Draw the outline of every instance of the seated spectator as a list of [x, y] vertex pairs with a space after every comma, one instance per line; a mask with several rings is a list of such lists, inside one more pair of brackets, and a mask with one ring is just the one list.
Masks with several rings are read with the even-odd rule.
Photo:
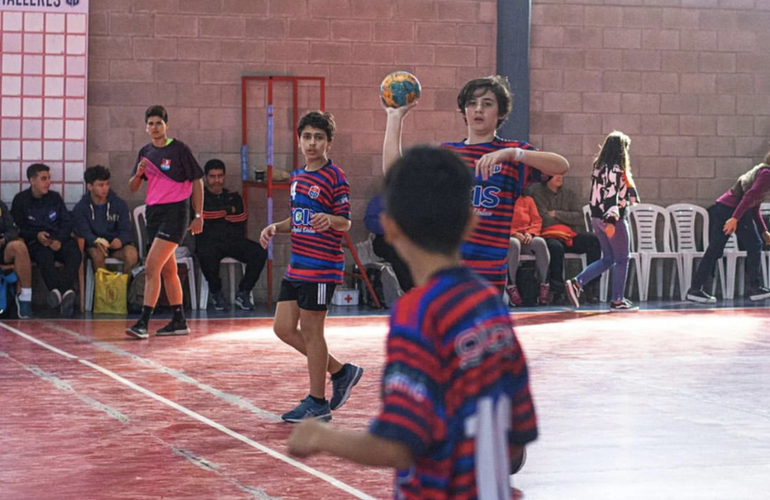
[[3, 259], [2, 264], [11, 265], [18, 278], [21, 288], [21, 292], [15, 296], [19, 318], [30, 318], [32, 314], [31, 263], [27, 247], [24, 241], [19, 238], [19, 231], [14, 222], [10, 212], [5, 204], [0, 200], [0, 249]]
[[391, 265], [401, 288], [405, 294], [409, 290], [414, 286], [410, 272], [406, 264], [399, 256], [393, 247], [385, 241], [383, 230], [380, 220], [380, 215], [384, 209], [380, 194], [372, 198], [367, 206], [364, 219], [364, 223], [367, 229], [375, 236], [372, 243], [373, 250], [376, 255]]
[[84, 174], [87, 192], [73, 209], [73, 220], [76, 234], [85, 240], [85, 248], [95, 270], [106, 268], [106, 258], [111, 257], [123, 261], [123, 272], [127, 274], [139, 263], [138, 252], [133, 238], [130, 218], [127, 204], [110, 189], [110, 172], [108, 168], [98, 165], [87, 168]]
[[[74, 290], [82, 257], [77, 244], [71, 236], [72, 230], [72, 218], [59, 193], [50, 189], [51, 179], [49, 166], [37, 163], [29, 166], [26, 173], [31, 187], [15, 195], [12, 204], [12, 214], [21, 236], [27, 244], [30, 257], [39, 267], [43, 278], [49, 290], [47, 301], [50, 308], [60, 308], [60, 314], [64, 317], [72, 316], [76, 299]], [[61, 269], [54, 266], [57, 261], [62, 264]]]
[[506, 289], [511, 305], [518, 306], [522, 305], [523, 300], [516, 286], [516, 274], [521, 253], [535, 255], [536, 263], [536, 272], [540, 283], [538, 301], [539, 305], [547, 305], [549, 301], [548, 271], [550, 258], [546, 242], [543, 238], [539, 237], [542, 224], [542, 220], [538, 212], [534, 201], [530, 196], [522, 195], [517, 200], [514, 206], [508, 255], [508, 284]]
[[220, 159], [211, 159], [204, 166], [205, 179], [204, 200], [203, 208], [204, 230], [195, 237], [195, 250], [204, 276], [208, 282], [213, 301], [214, 309], [219, 311], [228, 310], [230, 306], [222, 293], [222, 284], [219, 274], [221, 260], [226, 257], [233, 258], [246, 264], [246, 270], [240, 282], [235, 299], [236, 305], [243, 310], [252, 310], [254, 307], [251, 296], [252, 290], [256, 284], [267, 259], [267, 251], [256, 242], [246, 238], [247, 215], [244, 210], [243, 198], [236, 192], [229, 192], [224, 186], [226, 167]]
[[[580, 199], [572, 190], [563, 187], [563, 175], [553, 175], [547, 181], [533, 184], [528, 188], [527, 192], [534, 200], [543, 222], [543, 232], [553, 226], [566, 226], [577, 234], [572, 237], [572, 245], [568, 246], [568, 239], [544, 236], [550, 255], [550, 283], [554, 303], [565, 303], [564, 260], [565, 252], [580, 254], [586, 254], [588, 264], [601, 259], [601, 247], [598, 239], [594, 234], [586, 232], [584, 216]], [[598, 300], [598, 279], [587, 286], [586, 294], [590, 302]]]

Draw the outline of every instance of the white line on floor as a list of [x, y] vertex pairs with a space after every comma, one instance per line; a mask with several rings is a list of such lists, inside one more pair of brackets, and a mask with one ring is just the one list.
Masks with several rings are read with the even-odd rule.
[[130, 388], [166, 405], [192, 418], [234, 438], [270, 456], [286, 463], [326, 482], [362, 500], [375, 500], [374, 498], [346, 484], [331, 476], [307, 466], [302, 463], [248, 438], [171, 400], [157, 394], [139, 385], [124, 378], [108, 369], [59, 349], [0, 321], [0, 327], [36, 344], [69, 359], [79, 362], [125, 385]]

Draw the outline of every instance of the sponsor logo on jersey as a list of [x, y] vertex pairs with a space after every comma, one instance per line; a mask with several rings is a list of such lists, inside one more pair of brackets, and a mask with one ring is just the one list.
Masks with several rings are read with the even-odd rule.
[[164, 171], [168, 171], [171, 167], [171, 160], [169, 159], [163, 159], [161, 163], [160, 168]]
[[499, 194], [502, 190], [495, 186], [485, 186], [475, 185], [472, 190], [472, 203], [475, 208], [480, 209], [491, 209], [497, 207], [500, 202]]

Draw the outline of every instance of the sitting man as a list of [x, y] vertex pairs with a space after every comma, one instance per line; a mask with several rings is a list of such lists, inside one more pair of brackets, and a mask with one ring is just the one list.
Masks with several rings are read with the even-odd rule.
[[229, 310], [229, 305], [222, 292], [222, 284], [219, 274], [221, 260], [226, 257], [230, 257], [246, 264], [246, 270], [241, 281], [235, 299], [237, 306], [243, 310], [252, 310], [254, 306], [251, 297], [252, 290], [258, 280], [267, 258], [267, 252], [262, 246], [246, 237], [246, 227], [247, 215], [244, 210], [243, 200], [239, 194], [229, 191], [223, 187], [226, 169], [225, 165], [220, 159], [211, 159], [204, 166], [206, 186], [204, 192], [203, 218], [205, 222], [203, 231], [195, 237], [195, 249], [203, 275], [208, 282], [213, 299], [215, 311]]
[[[534, 198], [539, 213], [543, 220], [543, 232], [542, 236], [546, 241], [550, 255], [550, 282], [554, 303], [565, 303], [564, 265], [564, 256], [565, 252], [587, 255], [587, 265], [601, 258], [601, 248], [598, 238], [593, 234], [586, 231], [582, 205], [574, 191], [563, 187], [563, 175], [553, 175], [547, 181], [533, 184], [528, 189], [528, 194]], [[565, 240], [549, 236], [548, 228], [553, 228], [564, 225], [576, 234], [572, 239], [572, 245], [568, 246]], [[598, 293], [597, 288], [599, 281], [597, 280], [590, 285], [586, 291], [589, 301], [598, 301]]]
[[15, 297], [19, 318], [30, 318], [32, 314], [31, 263], [27, 247], [24, 241], [19, 238], [19, 231], [14, 222], [10, 212], [4, 202], [0, 201], [0, 254], [3, 259], [0, 263], [11, 267], [18, 277], [21, 287], [21, 292]]
[[[72, 230], [72, 219], [59, 192], [50, 190], [51, 179], [49, 166], [38, 163], [29, 166], [26, 173], [31, 187], [15, 195], [12, 204], [12, 214], [21, 236], [26, 242], [31, 260], [37, 263], [49, 291], [47, 298], [48, 305], [52, 308], [60, 308], [61, 317], [70, 317], [74, 311], [76, 296], [74, 290], [82, 257], [77, 244], [71, 236]], [[55, 268], [57, 260], [63, 266], [59, 269]]]
[[84, 174], [87, 192], [73, 209], [73, 217], [76, 234], [84, 239], [87, 253], [93, 264], [94, 270], [106, 268], [106, 257], [112, 257], [123, 261], [123, 272], [127, 274], [138, 264], [138, 252], [133, 238], [130, 218], [127, 204], [110, 189], [110, 171], [105, 167], [98, 165], [87, 168]]

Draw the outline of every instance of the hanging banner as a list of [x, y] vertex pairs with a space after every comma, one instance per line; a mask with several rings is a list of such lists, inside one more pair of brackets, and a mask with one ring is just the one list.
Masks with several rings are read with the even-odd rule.
[[28, 11], [32, 12], [69, 13], [88, 13], [88, 0], [0, 0], [0, 9], [3, 11]]

